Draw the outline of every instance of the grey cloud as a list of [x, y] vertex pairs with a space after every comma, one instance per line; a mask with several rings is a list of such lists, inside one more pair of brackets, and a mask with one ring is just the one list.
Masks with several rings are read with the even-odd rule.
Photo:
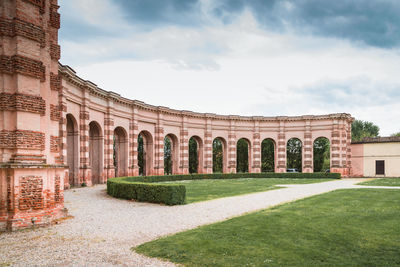
[[239, 0], [224, 0], [216, 8], [215, 15], [224, 14], [223, 10], [230, 12], [241, 12], [246, 8], [252, 11], [262, 26], [270, 30], [280, 31], [286, 29], [294, 30], [299, 33], [310, 34], [347, 39], [351, 41], [377, 47], [387, 48], [400, 47], [400, 2], [393, 0], [374, 1], [368, 0], [337, 0], [333, 1], [317, 0], [289, 0], [285, 1], [269, 0], [255, 0], [251, 1]]
[[116, 0], [115, 2], [121, 7], [127, 20], [133, 22], [153, 27], [162, 24], [177, 24], [182, 26], [189, 25], [191, 26], [200, 24], [199, 4], [199, 0]]
[[323, 81], [319, 83], [301, 88], [296, 90], [303, 92], [302, 93], [307, 97], [311, 99], [316, 106], [348, 107], [377, 106], [383, 106], [396, 103], [400, 100], [400, 84], [389, 84], [382, 82], [373, 82], [364, 77], [353, 78], [353, 79], [334, 81]]
[[[202, 0], [114, 0], [113, 3], [121, 10], [127, 22], [137, 29], [144, 31], [149, 31], [155, 28], [167, 25], [174, 25], [182, 27], [200, 27], [211, 23], [205, 18], [210, 15], [224, 23], [231, 23], [243, 10], [250, 10], [263, 28], [272, 31], [284, 32], [289, 30], [301, 34], [316, 35], [350, 40], [355, 43], [384, 48], [391, 48], [400, 47], [400, 2], [396, 0], [338, 0], [332, 1], [318, 0], [226, 0], [212, 1], [213, 9], [206, 11], [202, 9]], [[67, 13], [63, 13], [63, 23], [69, 29], [62, 29], [62, 37], [69, 38], [77, 36], [82, 38], [96, 36], [122, 34], [117, 28], [112, 32], [108, 32], [99, 27], [84, 25], [83, 20], [77, 20], [75, 16], [71, 17]], [[201, 12], [210, 12], [207, 15]]]

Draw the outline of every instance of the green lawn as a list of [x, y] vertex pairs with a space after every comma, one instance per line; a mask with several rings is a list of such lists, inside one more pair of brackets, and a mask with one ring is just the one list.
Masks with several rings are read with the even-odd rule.
[[137, 252], [148, 256], [161, 258], [188, 266], [400, 266], [400, 191], [387, 189], [348, 189], [336, 191], [286, 204], [226, 221], [202, 227], [150, 242], [133, 249]]
[[225, 197], [245, 194], [257, 192], [261, 192], [279, 188], [279, 187], [274, 186], [278, 184], [304, 184], [330, 181], [333, 179], [295, 179], [273, 178], [247, 178], [242, 179], [208, 179], [198, 180], [176, 181], [166, 182], [164, 183], [183, 184], [186, 188], [186, 203], [191, 203]]
[[380, 178], [369, 181], [360, 183], [358, 184], [360, 185], [379, 186], [400, 186], [400, 178]]

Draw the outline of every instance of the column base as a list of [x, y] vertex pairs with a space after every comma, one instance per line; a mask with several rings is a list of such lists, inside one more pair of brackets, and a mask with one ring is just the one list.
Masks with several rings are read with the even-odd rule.
[[306, 168], [303, 168], [302, 172], [305, 173], [313, 173], [313, 168], [309, 167], [304, 167]]
[[25, 165], [21, 164], [15, 165], [4, 165], [0, 167], [0, 231], [14, 231], [20, 229], [49, 225], [56, 220], [67, 216], [67, 209], [64, 208], [64, 190], [65, 166], [59, 165]]
[[286, 168], [284, 167], [277, 167], [276, 169], [276, 173], [286, 173]]
[[343, 178], [347, 178], [351, 176], [351, 168], [343, 167], [345, 168], [341, 167], [333, 167], [330, 169], [331, 173], [340, 173], [342, 177]]

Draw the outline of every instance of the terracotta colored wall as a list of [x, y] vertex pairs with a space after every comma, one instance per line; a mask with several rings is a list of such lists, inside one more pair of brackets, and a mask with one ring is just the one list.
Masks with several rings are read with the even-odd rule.
[[[351, 151], [350, 142], [351, 138], [350, 127], [353, 118], [348, 114], [334, 114], [318, 116], [278, 117], [259, 117], [225, 116], [213, 114], [204, 114], [153, 106], [139, 101], [126, 99], [117, 94], [100, 89], [92, 83], [79, 78], [73, 70], [67, 66], [60, 66], [60, 74], [62, 78], [62, 96], [66, 105], [66, 113], [80, 121], [80, 169], [78, 185], [82, 183], [92, 184], [92, 179], [89, 155], [85, 151], [90, 145], [86, 140], [87, 131], [83, 130], [89, 123], [94, 122], [104, 130], [103, 141], [103, 156], [104, 162], [101, 176], [104, 183], [107, 178], [119, 175], [138, 175], [138, 165], [137, 138], [141, 132], [144, 136], [148, 145], [147, 162], [147, 175], [154, 174], [162, 175], [164, 171], [164, 136], [170, 136], [175, 142], [174, 173], [181, 174], [188, 174], [189, 160], [188, 145], [190, 137], [195, 137], [201, 145], [200, 153], [202, 157], [200, 161], [199, 172], [204, 173], [212, 173], [212, 143], [215, 138], [220, 138], [224, 145], [224, 172], [236, 172], [236, 146], [239, 139], [244, 138], [249, 142], [249, 172], [261, 172], [261, 142], [267, 138], [272, 139], [276, 145], [275, 152], [276, 159], [275, 164], [277, 172], [286, 172], [286, 146], [289, 138], [297, 138], [302, 141], [303, 151], [303, 172], [313, 172], [313, 142], [320, 137], [327, 137], [331, 144], [331, 170], [346, 175], [351, 175]], [[127, 161], [125, 170], [119, 169], [116, 175], [113, 159], [113, 139], [115, 135], [115, 129], [119, 129], [129, 137], [126, 145], [128, 159], [120, 157], [118, 161], [123, 160]], [[82, 113], [86, 115], [82, 121]]]
[[400, 177], [400, 142], [396, 143], [371, 143], [363, 144], [364, 148], [364, 176], [369, 177], [375, 177], [376, 170], [375, 169], [376, 165], [375, 160], [385, 160], [385, 175], [383, 176], [390, 177]]
[[364, 144], [353, 144], [351, 145], [352, 155], [352, 160], [353, 176], [360, 177], [364, 176]]
[[59, 102], [59, 93], [58, 61], [60, 57], [60, 49], [58, 42], [59, 18], [57, 0], [1, 0], [0, 6], [0, 158], [0, 231], [11, 230], [49, 223], [53, 220], [65, 215], [63, 201], [63, 193], [66, 170], [61, 152], [66, 141], [62, 121], [65, 117]]

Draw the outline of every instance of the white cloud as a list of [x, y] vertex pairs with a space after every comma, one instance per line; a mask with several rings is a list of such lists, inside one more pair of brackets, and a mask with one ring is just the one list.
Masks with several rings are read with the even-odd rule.
[[[133, 99], [138, 99], [156, 105], [168, 106], [172, 108], [226, 114], [255, 115], [285, 115], [322, 114], [334, 112], [348, 112], [361, 119], [372, 121], [381, 127], [381, 134], [387, 135], [400, 130], [400, 126], [393, 123], [399, 115], [400, 106], [387, 98], [399, 97], [392, 92], [400, 82], [400, 51], [352, 46], [349, 42], [337, 39], [274, 33], [261, 30], [250, 12], [244, 12], [238, 20], [231, 24], [225, 25], [221, 24], [199, 28], [186, 28], [174, 26], [160, 27], [146, 33], [133, 33], [129, 36], [105, 40], [92, 40], [85, 43], [63, 42], [63, 64], [71, 64], [77, 70], [79, 75], [91, 80], [106, 90], [111, 90]], [[353, 90], [349, 92], [340, 88], [326, 87], [337, 81]], [[343, 103], [324, 98], [327, 94], [322, 90], [337, 90], [329, 92]], [[380, 105], [373, 105], [381, 92]], [[383, 90], [382, 86], [388, 86], [390, 90]], [[314, 98], [309, 89], [313, 89]]]

